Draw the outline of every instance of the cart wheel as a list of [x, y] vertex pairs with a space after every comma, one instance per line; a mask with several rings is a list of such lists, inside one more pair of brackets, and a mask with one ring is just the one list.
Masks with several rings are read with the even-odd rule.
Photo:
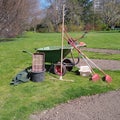
[[[60, 76], [61, 74], [61, 65], [60, 64], [56, 64], [55, 66], [54, 64], [54, 73]], [[62, 76], [64, 76], [66, 72], [66, 68], [63, 64], [62, 66]]]
[[69, 59], [65, 59], [64, 58], [63, 63], [66, 67], [67, 71], [71, 71], [73, 68], [73, 62]]

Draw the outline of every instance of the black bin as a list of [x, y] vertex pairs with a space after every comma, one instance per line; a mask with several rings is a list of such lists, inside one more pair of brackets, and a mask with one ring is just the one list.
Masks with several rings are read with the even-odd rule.
[[41, 71], [43, 72], [31, 72], [31, 81], [36, 82], [42, 82], [44, 80], [45, 76], [45, 71]]

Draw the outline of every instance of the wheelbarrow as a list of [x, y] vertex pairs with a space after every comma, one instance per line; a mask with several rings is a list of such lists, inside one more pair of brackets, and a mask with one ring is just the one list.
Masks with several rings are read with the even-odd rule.
[[[62, 69], [62, 74], [61, 71], [61, 61], [60, 63], [61, 59], [61, 50], [62, 48], [59, 46], [49, 46], [45, 47], [36, 49], [37, 54], [38, 53], [41, 52], [45, 54], [45, 63], [46, 69], [50, 72], [52, 72], [60, 76], [61, 74], [62, 76], [65, 75], [66, 71], [70, 71], [74, 68], [72, 67], [79, 63], [79, 57], [78, 57], [76, 62], [75, 62], [72, 52], [73, 47], [69, 46], [64, 46], [63, 48], [63, 54]], [[66, 58], [66, 56], [69, 54], [71, 54], [71, 59]]]

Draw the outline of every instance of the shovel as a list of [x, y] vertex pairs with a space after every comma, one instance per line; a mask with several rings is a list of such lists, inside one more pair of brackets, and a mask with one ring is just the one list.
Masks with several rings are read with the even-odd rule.
[[[86, 59], [94, 65], [98, 70], [102, 72], [104, 76], [103, 75], [102, 80], [107, 82], [108, 83], [112, 82], [112, 80], [111, 76], [107, 74], [99, 67], [92, 61], [86, 56], [82, 53]], [[95, 80], [99, 78], [99, 77], [96, 73], [94, 76], [93, 74], [92, 80]]]
[[100, 78], [99, 74], [95, 73], [95, 72], [91, 66], [88, 62], [87, 59], [86, 60], [84, 56], [82, 56], [82, 57], [90, 69], [91, 71], [92, 76], [91, 76], [89, 80], [91, 80], [95, 82], [99, 80], [100, 80]]
[[112, 82], [112, 77], [104, 72], [100, 67], [99, 67], [92, 61], [88, 58], [87, 58], [98, 70], [102, 72], [104, 76], [103, 75], [102, 80], [107, 82], [108, 83]]
[[107, 82], [108, 83], [112, 82], [112, 78], [108, 75], [106, 73], [106, 75], [102, 77], [102, 80]]

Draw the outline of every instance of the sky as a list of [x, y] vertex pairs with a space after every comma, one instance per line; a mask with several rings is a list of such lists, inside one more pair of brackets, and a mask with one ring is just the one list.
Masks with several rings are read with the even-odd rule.
[[49, 4], [48, 3], [46, 0], [39, 0], [40, 5], [42, 9], [46, 8]]

